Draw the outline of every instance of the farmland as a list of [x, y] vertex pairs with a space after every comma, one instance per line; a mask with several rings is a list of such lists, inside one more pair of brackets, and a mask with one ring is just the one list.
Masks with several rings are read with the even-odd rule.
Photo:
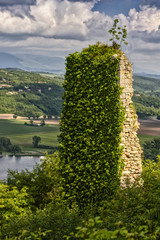
[[28, 155], [43, 155], [45, 151], [49, 150], [48, 149], [44, 147], [45, 148], [34, 148], [32, 142], [33, 135], [34, 136], [39, 136], [41, 139], [41, 144], [47, 146], [53, 147], [57, 147], [58, 145], [57, 136], [59, 133], [59, 128], [58, 124], [46, 124], [46, 125], [42, 127], [32, 126], [28, 126], [24, 125], [24, 123], [26, 121], [14, 119], [13, 120], [9, 119], [0, 119], [0, 137], [5, 137], [10, 139], [12, 143], [12, 144], [16, 144], [20, 146], [22, 150], [21, 154]]

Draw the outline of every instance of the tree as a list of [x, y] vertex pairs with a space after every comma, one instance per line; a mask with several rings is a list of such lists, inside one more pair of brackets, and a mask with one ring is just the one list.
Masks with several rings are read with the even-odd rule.
[[150, 141], [145, 141], [143, 146], [144, 160], [149, 159], [153, 160], [157, 162], [158, 161], [157, 156], [158, 155], [160, 155], [160, 138], [155, 138]]
[[14, 120], [15, 119], [18, 117], [15, 113], [13, 116]]
[[1, 137], [0, 140], [0, 146], [4, 147], [5, 148], [11, 145], [11, 143], [10, 139], [5, 137]]
[[52, 115], [49, 114], [48, 117], [48, 119], [52, 119]]
[[33, 126], [33, 120], [30, 120], [30, 125]]
[[117, 26], [117, 24], [120, 22], [118, 21], [120, 20], [116, 19], [115, 18], [114, 23], [112, 27], [108, 32], [112, 35], [111, 39], [108, 41], [112, 41], [112, 46], [116, 48], [116, 47], [119, 48], [120, 48], [120, 47], [122, 43], [122, 42], [126, 45], [128, 44], [125, 40], [127, 36], [127, 30], [125, 25], [123, 28]]
[[35, 136], [31, 139], [33, 139], [33, 142], [32, 142], [35, 148], [38, 147], [38, 146], [41, 141], [41, 137], [37, 136]]
[[8, 146], [7, 151], [14, 153], [14, 154], [17, 153], [21, 152], [21, 148], [17, 145], [9, 145], [9, 148]]
[[157, 120], [160, 120], [160, 114], [157, 114]]
[[33, 118], [40, 119], [38, 118], [42, 115], [41, 114], [37, 112], [36, 114], [35, 112], [35, 117]]
[[43, 120], [41, 120], [41, 122], [40, 126], [45, 126], [45, 121]]

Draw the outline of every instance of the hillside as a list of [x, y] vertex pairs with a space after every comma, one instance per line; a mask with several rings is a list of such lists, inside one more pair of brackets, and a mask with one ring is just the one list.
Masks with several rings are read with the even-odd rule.
[[147, 118], [153, 116], [160, 116], [160, 78], [156, 77], [157, 76], [151, 77], [150, 77], [134, 75], [133, 78], [134, 79], [133, 84], [134, 92], [133, 101], [139, 118]]
[[148, 77], [144, 76], [134, 75], [133, 78], [134, 79], [133, 84], [133, 88], [138, 91], [140, 92], [147, 93], [152, 93], [152, 92], [156, 93], [160, 92], [160, 76], [159, 78], [155, 77]]
[[47, 74], [41, 74], [28, 72], [18, 69], [7, 69], [9, 70], [0, 69], [0, 103], [1, 101], [0, 109], [0, 113], [11, 113], [22, 116], [31, 117], [38, 117], [45, 114], [48, 116], [52, 116], [52, 115], [56, 116], [60, 115], [61, 110], [62, 106], [62, 100], [63, 90], [62, 86], [63, 80], [63, 75]]
[[[0, 69], [0, 113], [10, 113], [23, 116], [30, 117], [30, 116], [37, 117], [41, 115], [54, 116], [59, 116], [62, 109], [62, 103], [63, 89], [62, 85], [64, 81], [63, 75], [52, 74], [46, 73], [38, 73], [28, 72], [20, 69], [14, 68], [9, 68], [7, 69]], [[139, 118], [147, 118], [151, 116], [160, 116], [160, 79], [153, 77], [134, 75], [133, 77], [134, 79], [133, 84], [134, 92], [133, 101]]]

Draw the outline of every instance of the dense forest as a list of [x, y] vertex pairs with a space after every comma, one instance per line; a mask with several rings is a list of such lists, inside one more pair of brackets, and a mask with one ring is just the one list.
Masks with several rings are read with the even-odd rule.
[[45, 74], [33, 73], [24, 71], [17, 69], [0, 69], [0, 103], [1, 101], [0, 109], [0, 113], [10, 113], [22, 116], [37, 118], [42, 115], [53, 116], [59, 116], [61, 111], [62, 105], [62, 100], [63, 90], [62, 86], [63, 80], [63, 75]]

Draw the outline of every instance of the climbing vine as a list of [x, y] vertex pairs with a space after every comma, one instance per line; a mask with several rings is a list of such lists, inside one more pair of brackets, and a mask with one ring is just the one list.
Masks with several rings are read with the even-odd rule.
[[76, 52], [67, 57], [65, 81], [64, 86], [64, 101], [60, 127], [61, 133], [59, 137], [60, 141], [60, 165], [63, 181], [63, 187], [66, 199], [69, 204], [76, 203], [81, 209], [89, 204], [96, 204], [112, 195], [119, 181], [119, 167], [122, 150], [120, 146], [120, 134], [122, 130], [122, 125], [124, 118], [124, 111], [120, 99], [121, 90], [118, 81], [118, 69], [120, 57], [113, 57], [117, 52], [120, 56], [120, 51], [108, 46], [97, 43], [85, 49], [80, 53]]

